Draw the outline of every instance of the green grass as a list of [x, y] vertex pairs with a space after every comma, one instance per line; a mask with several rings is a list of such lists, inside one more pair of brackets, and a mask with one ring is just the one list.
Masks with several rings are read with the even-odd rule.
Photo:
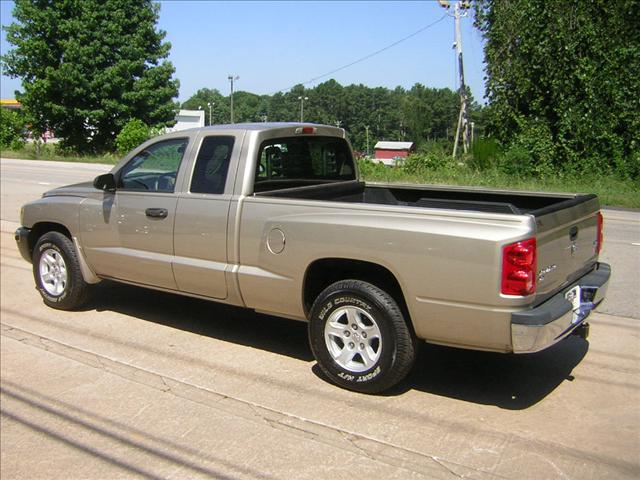
[[[622, 179], [613, 174], [606, 175], [592, 174], [574, 174], [563, 172], [538, 178], [510, 175], [493, 168], [478, 170], [466, 165], [448, 164], [442, 167], [436, 167], [411, 173], [400, 167], [388, 167], [363, 161], [359, 162], [363, 180], [375, 182], [431, 184], [488, 187], [492, 188], [537, 191], [582, 193], [594, 193], [598, 195], [602, 205], [632, 208], [640, 208], [640, 186], [637, 181]], [[1, 157], [9, 158], [114, 164], [121, 158], [117, 155], [85, 156], [66, 155], [58, 153], [52, 145], [41, 146], [39, 150], [30, 144], [21, 150], [1, 150]]]
[[613, 174], [605, 175], [580, 175], [561, 172], [551, 175], [538, 178], [510, 175], [493, 168], [482, 170], [476, 170], [465, 165], [458, 165], [454, 167], [437, 168], [421, 171], [417, 173], [410, 173], [401, 167], [386, 167], [368, 162], [359, 162], [363, 179], [372, 182], [408, 183], [487, 187], [499, 189], [578, 193], [594, 193], [598, 195], [601, 205], [632, 208], [640, 208], [640, 186], [637, 181], [622, 179]]
[[0, 155], [4, 158], [22, 159], [31, 160], [59, 161], [91, 163], [116, 164], [122, 157], [114, 154], [96, 155], [75, 155], [58, 152], [54, 145], [41, 145], [37, 147], [33, 144], [26, 144], [21, 150], [1, 150]]

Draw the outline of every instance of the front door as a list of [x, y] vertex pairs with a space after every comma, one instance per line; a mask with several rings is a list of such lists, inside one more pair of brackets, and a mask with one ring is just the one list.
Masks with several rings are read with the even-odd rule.
[[139, 152], [116, 173], [117, 189], [115, 193], [105, 192], [101, 201], [87, 200], [81, 208], [80, 223], [83, 227], [81, 237], [86, 257], [98, 275], [168, 289], [177, 289], [172, 269], [173, 247], [173, 232], [177, 201], [175, 186], [178, 169], [188, 143], [188, 138], [173, 138], [148, 145]]

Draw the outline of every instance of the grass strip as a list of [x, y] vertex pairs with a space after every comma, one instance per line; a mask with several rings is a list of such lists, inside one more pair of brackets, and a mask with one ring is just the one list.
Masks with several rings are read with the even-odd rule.
[[[411, 174], [401, 167], [385, 167], [381, 165], [373, 165], [369, 162], [359, 162], [363, 179], [372, 182], [426, 184], [468, 186], [486, 187], [500, 189], [557, 192], [584, 193], [597, 193], [602, 205], [608, 206], [640, 209], [640, 186], [637, 181], [622, 179], [614, 174], [603, 175], [599, 174], [572, 174], [560, 172], [554, 175], [534, 178], [507, 174], [495, 168], [479, 170], [466, 166], [435, 168]], [[28, 145], [20, 150], [1, 150], [1, 157], [19, 159], [115, 164], [120, 160], [120, 156], [113, 154], [87, 156], [59, 154], [53, 145], [39, 146]]]

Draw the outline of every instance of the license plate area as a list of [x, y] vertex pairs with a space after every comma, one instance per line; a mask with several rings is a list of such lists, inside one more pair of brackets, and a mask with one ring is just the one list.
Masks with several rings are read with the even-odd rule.
[[565, 293], [565, 297], [572, 305], [573, 316], [572, 320], [572, 324], [576, 323], [583, 317], [580, 315], [581, 297], [581, 286], [575, 286]]

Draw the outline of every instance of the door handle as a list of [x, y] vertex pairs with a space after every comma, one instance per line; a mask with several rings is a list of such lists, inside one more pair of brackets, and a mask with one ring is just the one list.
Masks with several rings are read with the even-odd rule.
[[166, 218], [168, 215], [168, 210], [163, 208], [148, 208], [145, 210], [145, 214], [147, 217], [154, 218]]

